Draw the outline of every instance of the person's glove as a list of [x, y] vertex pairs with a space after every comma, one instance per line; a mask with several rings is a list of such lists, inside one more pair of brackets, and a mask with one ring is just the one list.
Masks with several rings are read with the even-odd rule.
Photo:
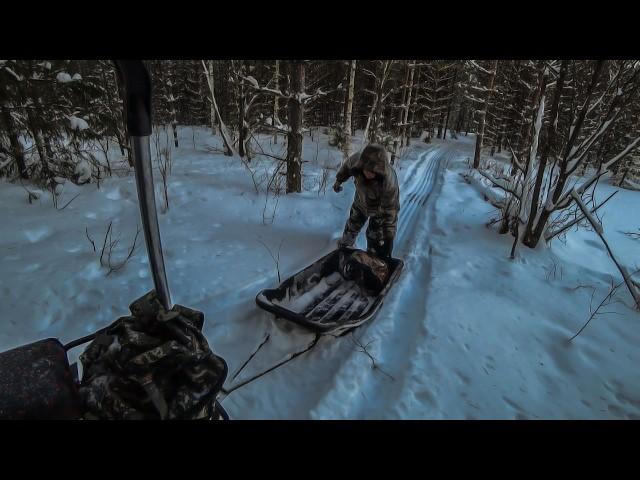
[[340, 182], [336, 181], [333, 186], [333, 190], [337, 193], [342, 191], [343, 189]]

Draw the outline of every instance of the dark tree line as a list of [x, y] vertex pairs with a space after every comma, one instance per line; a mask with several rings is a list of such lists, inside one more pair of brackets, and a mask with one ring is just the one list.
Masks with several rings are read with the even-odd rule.
[[[385, 144], [395, 163], [405, 147], [420, 136], [426, 142], [477, 133], [473, 166], [516, 194], [504, 208], [503, 232], [526, 228], [527, 244], [535, 245], [548, 225], [548, 218], [567, 201], [565, 188], [571, 175], [606, 165], [621, 186], [637, 185], [640, 167], [634, 147], [610, 165], [607, 161], [626, 149], [639, 132], [638, 63], [631, 61], [458, 61], [406, 59], [402, 60], [314, 61], [242, 60], [154, 60], [146, 62], [153, 78], [153, 123], [168, 128], [174, 147], [179, 147], [177, 125], [205, 125], [224, 140], [225, 154], [239, 156], [248, 161], [259, 152], [255, 139], [256, 133], [272, 134], [273, 142], [287, 144], [285, 163], [288, 193], [302, 190], [302, 141], [310, 126], [330, 127], [334, 144], [351, 153], [351, 138], [356, 129], [364, 132], [365, 140]], [[118, 81], [111, 62], [100, 60], [75, 61], [0, 60], [0, 175], [15, 179], [22, 178], [49, 185], [61, 178], [77, 179], [79, 162], [91, 164], [95, 175], [110, 175], [119, 162], [131, 162], [123, 121]], [[483, 157], [507, 152], [511, 167], [502, 179], [484, 170]], [[109, 159], [109, 145], [117, 145], [118, 159]], [[95, 159], [96, 147], [105, 154], [106, 164]], [[541, 110], [541, 123], [535, 124]]]

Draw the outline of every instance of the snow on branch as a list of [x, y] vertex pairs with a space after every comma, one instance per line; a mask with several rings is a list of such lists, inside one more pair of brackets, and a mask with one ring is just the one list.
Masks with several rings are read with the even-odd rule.
[[601, 177], [606, 174], [610, 167], [623, 158], [640, 145], [640, 136], [629, 143], [622, 151], [606, 162], [603, 162], [596, 172], [588, 179], [581, 184], [580, 187], [572, 189], [571, 191], [565, 193], [554, 205], [550, 198], [548, 204], [545, 208], [549, 211], [567, 207], [571, 203], [572, 191], [575, 190], [578, 195], [582, 194]]
[[582, 211], [585, 218], [587, 218], [595, 230], [599, 235], [603, 235], [603, 229], [602, 225], [587, 208], [581, 198], [573, 188], [571, 191], [571, 195], [573, 199]]
[[10, 68], [6, 66], [2, 65], [2, 68], [10, 74], [18, 81], [22, 81], [23, 79], [23, 77], [17, 74]]
[[[552, 239], [573, 226], [583, 221], [586, 217], [583, 215], [581, 215], [568, 222], [561, 225], [552, 231], [545, 234], [545, 241], [549, 242]], [[594, 214], [603, 206], [614, 196], [620, 191], [616, 190], [603, 201], [592, 209], [589, 211]]]
[[521, 197], [520, 193], [513, 190], [507, 181], [502, 181], [506, 179], [499, 178], [495, 178], [491, 173], [478, 169], [478, 173], [484, 177], [497, 187], [507, 192], [513, 194], [511, 195], [515, 196], [519, 201]]
[[492, 75], [494, 73], [480, 66], [476, 61], [472, 60], [470, 60], [469, 63], [479, 71], [483, 73], [488, 75]]
[[493, 93], [497, 93], [498, 90], [496, 88], [490, 89], [485, 87], [481, 87], [474, 85], [469, 85], [469, 88], [477, 92], [483, 93], [487, 93], [489, 92]]
[[479, 99], [473, 96], [469, 95], [465, 95], [465, 98], [471, 101], [479, 103], [484, 103], [484, 101], [483, 99]]
[[255, 78], [251, 76], [244, 76], [238, 73], [235, 73], [238, 77], [248, 83], [248, 86], [259, 92], [272, 94], [284, 99], [289, 99], [292, 97], [289, 95], [285, 95], [281, 90], [277, 89], [269, 88], [264, 86], [262, 87], [260, 86]]
[[316, 92], [312, 94], [307, 94], [303, 92], [295, 94], [294, 98], [301, 103], [305, 105], [314, 101], [321, 97], [323, 97], [340, 90], [342, 86], [340, 83], [336, 88], [326, 91], [322, 91], [319, 87]]

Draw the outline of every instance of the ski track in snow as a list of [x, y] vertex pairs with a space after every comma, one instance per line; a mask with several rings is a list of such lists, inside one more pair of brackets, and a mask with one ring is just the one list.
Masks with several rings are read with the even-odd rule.
[[[387, 375], [370, 368], [370, 361], [364, 353], [358, 351], [351, 339], [351, 333], [339, 338], [323, 337], [314, 349], [290, 363], [234, 392], [224, 400], [231, 414], [237, 418], [262, 418], [260, 410], [276, 410], [279, 418], [380, 418], [381, 412], [390, 411], [388, 407], [401, 392], [403, 382], [402, 373], [410, 361], [411, 353], [427, 330], [420, 323], [424, 317], [425, 294], [428, 287], [430, 271], [426, 251], [426, 231], [418, 229], [428, 208], [428, 201], [443, 167], [454, 152], [445, 145], [430, 145], [425, 148], [413, 149], [400, 161], [398, 174], [401, 181], [401, 209], [399, 213], [396, 255], [405, 259], [405, 270], [376, 316], [352, 333], [357, 337], [373, 337], [377, 339], [369, 348]], [[239, 311], [237, 317], [227, 309], [222, 316], [232, 316], [245, 326], [249, 323], [264, 331], [269, 328], [263, 323], [272, 321], [277, 328], [271, 330], [271, 339], [236, 380], [227, 382], [228, 387], [275, 363], [287, 354], [301, 349], [310, 342], [312, 335], [259, 309], [252, 303]], [[270, 382], [269, 389], [284, 393], [279, 399], [258, 398], [259, 382]], [[285, 341], [290, 350], [274, 348], [272, 341], [280, 334], [288, 337]], [[416, 289], [402, 289], [405, 282], [419, 282], [422, 287], [416, 296]], [[403, 303], [414, 304], [415, 309], [411, 315], [400, 311]], [[375, 343], [381, 338], [394, 344], [394, 348], [383, 348]], [[240, 365], [252, 352], [233, 352], [235, 357], [244, 355]], [[259, 404], [278, 400], [282, 402], [281, 406]], [[412, 238], [417, 229], [422, 233], [421, 238]], [[268, 279], [259, 283], [273, 284], [275, 279]], [[256, 335], [257, 346], [264, 335]], [[308, 383], [313, 383], [313, 390], [304, 387]], [[238, 330], [231, 336], [241, 334]]]
[[[402, 226], [399, 230], [398, 255], [405, 259], [405, 270], [397, 284], [392, 289], [383, 307], [375, 318], [354, 335], [363, 339], [363, 345], [374, 339], [373, 355], [379, 368], [375, 370], [371, 368], [370, 360], [361, 352], [354, 352], [343, 365], [335, 380], [334, 388], [310, 411], [313, 419], [334, 418], [362, 419], [369, 418], [387, 418], [394, 413], [394, 407], [400, 397], [404, 395], [405, 375], [410, 369], [413, 353], [427, 332], [424, 324], [426, 299], [430, 278], [430, 264], [428, 248], [426, 223], [428, 214], [427, 203], [437, 184], [438, 176], [453, 153], [450, 149], [444, 147], [422, 153], [421, 165], [417, 165], [416, 177], [405, 193], [404, 212], [401, 216]], [[417, 392], [417, 396], [428, 397], [427, 392]], [[418, 288], [405, 288], [410, 282]]]

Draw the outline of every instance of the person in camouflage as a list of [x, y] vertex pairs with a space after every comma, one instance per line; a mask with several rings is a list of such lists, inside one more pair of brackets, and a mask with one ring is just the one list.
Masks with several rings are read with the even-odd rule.
[[343, 235], [339, 242], [339, 247], [352, 247], [367, 218], [369, 222], [366, 232], [367, 249], [381, 257], [387, 258], [391, 257], [397, 225], [397, 221], [400, 207], [398, 182], [396, 174], [388, 159], [387, 153], [383, 146], [375, 144], [369, 144], [364, 149], [348, 158], [338, 171], [333, 189], [337, 192], [342, 190], [341, 184], [353, 176], [356, 187], [354, 199]]

